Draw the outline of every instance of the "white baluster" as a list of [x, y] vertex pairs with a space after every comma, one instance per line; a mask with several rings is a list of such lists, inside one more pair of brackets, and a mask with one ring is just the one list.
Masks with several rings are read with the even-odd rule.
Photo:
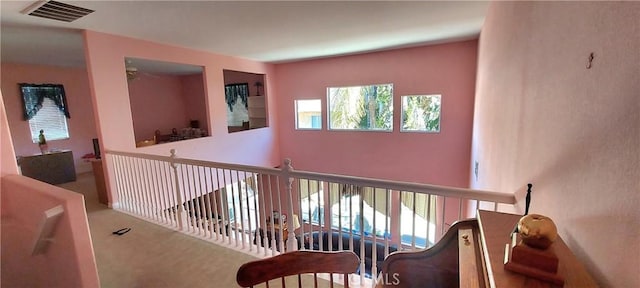
[[365, 242], [364, 217], [364, 198], [365, 194], [363, 190], [365, 188], [356, 185], [356, 191], [359, 196], [359, 220], [360, 248], [360, 255], [362, 255], [365, 257], [361, 257], [361, 283], [364, 283], [364, 277], [366, 272], [365, 259], [366, 255], [365, 246]]
[[171, 166], [173, 170], [175, 185], [176, 194], [178, 210], [178, 215], [177, 213], [178, 221], [178, 226], [181, 231], [185, 231], [185, 226], [187, 225], [186, 220], [187, 216], [183, 206], [184, 201], [180, 191], [179, 179], [177, 169], [178, 165], [175, 161], [176, 157], [175, 149], [170, 149]]
[[291, 165], [291, 160], [287, 158], [284, 160], [283, 175], [286, 182], [285, 188], [288, 199], [289, 209], [288, 213], [290, 218], [287, 222], [288, 230], [287, 251], [296, 251], [298, 247], [298, 242], [295, 236], [294, 218], [293, 201], [292, 186], [294, 179], [290, 175], [294, 168]]
[[389, 254], [389, 238], [386, 234], [391, 234], [390, 231], [390, 219], [391, 219], [389, 211], [390, 211], [390, 191], [389, 189], [385, 189], [385, 236], [384, 234], [385, 249], [384, 253], [385, 257]]
[[[411, 233], [412, 237], [411, 246], [414, 251], [416, 247], [415, 243], [416, 237], [416, 207], [417, 201], [416, 192], [412, 192], [412, 231]], [[407, 192], [402, 192], [405, 193]]]
[[[245, 250], [245, 228], [244, 209], [242, 195], [242, 190], [243, 192], [242, 185], [242, 180], [239, 173], [239, 170], [235, 170], [236, 174], [236, 185], [238, 192], [238, 203], [234, 205], [234, 212], [237, 220], [239, 216], [240, 222], [235, 221], [240, 225], [236, 225], [237, 231], [237, 235], [239, 230], [239, 237], [236, 241], [236, 245], [239, 240], [241, 243], [241, 248]], [[239, 211], [235, 211], [235, 206], [238, 205]], [[234, 198], [235, 201], [235, 195]]]
[[[266, 237], [268, 242], [269, 240], [266, 233], [271, 233], [271, 246], [270, 244], [271, 250], [271, 256], [275, 255], [274, 251], [276, 250], [276, 245], [280, 244], [276, 243], [275, 236], [275, 229], [273, 224], [274, 219], [273, 218], [272, 212], [268, 212], [272, 215], [270, 215], [272, 225], [266, 227], [270, 227], [270, 231], [264, 233], [264, 237]], [[274, 201], [272, 185], [271, 180], [271, 175], [269, 175], [268, 180], [269, 193], [270, 197], [271, 210], [274, 210]], [[278, 178], [275, 179], [278, 181]]]
[[429, 248], [430, 238], [431, 238], [430, 229], [432, 221], [431, 216], [431, 197], [433, 197], [429, 194], [426, 194], [426, 217], [427, 221], [426, 230], [427, 228], [426, 234], [425, 245], [424, 249]]
[[[267, 248], [269, 244], [267, 239], [265, 241], [266, 233], [266, 226], [267, 228], [266, 219], [266, 207], [267, 197], [266, 190], [263, 182], [264, 178], [262, 173], [257, 175], [258, 183], [257, 183], [259, 199], [261, 199], [259, 202], [260, 206], [259, 210], [261, 216], [258, 222], [258, 233], [257, 237], [260, 237], [256, 241], [258, 248], [258, 254], [260, 251], [261, 246], [264, 252], [264, 256], [267, 256], [268, 249]], [[262, 231], [262, 233], [259, 232]]]
[[378, 268], [377, 267], [377, 229], [377, 224], [376, 220], [377, 216], [376, 193], [377, 192], [375, 187], [371, 187], [372, 191], [372, 204], [374, 211], [373, 215], [372, 238], [373, 238], [372, 249], [371, 248], [372, 253], [371, 257], [372, 261], [371, 274], [373, 280], [376, 277]]
[[171, 187], [175, 187], [175, 185], [172, 185], [173, 183], [172, 177], [170, 177], [171, 173], [171, 163], [167, 162], [166, 161], [166, 165], [162, 165], [163, 167], [163, 178], [165, 181], [164, 185], [166, 189], [165, 193], [166, 193], [169, 205], [168, 205], [167, 209], [170, 209], [171, 225], [174, 227], [178, 226], [177, 211], [174, 210], [177, 204], [177, 199], [175, 198], [176, 194], [171, 192]]

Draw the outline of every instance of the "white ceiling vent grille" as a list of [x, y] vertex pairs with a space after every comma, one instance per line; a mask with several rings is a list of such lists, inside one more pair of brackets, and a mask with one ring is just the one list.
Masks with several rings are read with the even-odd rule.
[[38, 1], [33, 5], [24, 10], [22, 13], [34, 16], [67, 22], [71, 22], [89, 14], [95, 11], [93, 10], [55, 1]]

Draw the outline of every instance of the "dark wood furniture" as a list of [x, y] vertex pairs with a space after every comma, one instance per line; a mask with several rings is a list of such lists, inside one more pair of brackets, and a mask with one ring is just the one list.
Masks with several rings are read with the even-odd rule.
[[[341, 274], [344, 280], [343, 283], [344, 287], [349, 287], [349, 274], [356, 272], [359, 263], [359, 259], [356, 254], [350, 251], [330, 252], [308, 251], [294, 251], [276, 256], [243, 264], [237, 272], [236, 279], [237, 283], [242, 287], [253, 287], [259, 284], [266, 283], [267, 287], [270, 280], [275, 280], [280, 279], [281, 287], [286, 287], [287, 280], [284, 277], [297, 275], [298, 284], [294, 287], [317, 287], [318, 278], [316, 273], [330, 273], [330, 287], [334, 287], [333, 278], [335, 274]], [[312, 283], [303, 283], [301, 274], [312, 274], [315, 286], [309, 285]]]
[[288, 228], [287, 223], [285, 220], [282, 226], [282, 231], [281, 230], [281, 225], [278, 223], [273, 224], [270, 218], [266, 221], [266, 229], [260, 228], [256, 231], [255, 237], [254, 244], [258, 244], [258, 241], [260, 241], [262, 247], [267, 247], [271, 248], [272, 242], [272, 231], [274, 232], [276, 245], [276, 250], [280, 252], [280, 233], [282, 232], [282, 238], [284, 243], [285, 252], [286, 250], [286, 243], [288, 239]]
[[[547, 282], [542, 281], [506, 270], [504, 268], [505, 245], [510, 242], [510, 237], [509, 233], [513, 228], [521, 216], [487, 211], [480, 211], [478, 218], [479, 224], [483, 238], [483, 248], [489, 252], [484, 254], [491, 273], [489, 280], [493, 287], [556, 287]], [[558, 267], [558, 274], [565, 278], [564, 287], [598, 287], [598, 286], [579, 260], [574, 255], [562, 239], [558, 237], [549, 249], [553, 249], [559, 260]]]
[[282, 229], [283, 241], [287, 242], [288, 238], [288, 228], [287, 223], [285, 220], [282, 224], [278, 223], [272, 223], [268, 219], [266, 229], [269, 234], [272, 230], [277, 234], [279, 234], [281, 229]]
[[[157, 143], [171, 142], [172, 134], [162, 134], [160, 130], [156, 130], [154, 133], [154, 141], [157, 145]], [[177, 131], [175, 134], [177, 135]], [[175, 135], [174, 137], [176, 137]]]
[[104, 172], [101, 159], [91, 159], [90, 161], [92, 165], [97, 194], [99, 203], [103, 204], [108, 205], [108, 198], [107, 194], [106, 187]]
[[[450, 228], [440, 241], [428, 249], [417, 251], [401, 251], [393, 253], [386, 257], [382, 266], [382, 274], [387, 281], [378, 282], [378, 287], [463, 287], [486, 287], [482, 285], [463, 285], [465, 281], [470, 280], [479, 284], [478, 279], [482, 279], [482, 268], [475, 271], [467, 271], [467, 265], [474, 267], [482, 267], [482, 258], [480, 254], [475, 252], [480, 250], [478, 221], [474, 220], [459, 221]], [[469, 240], [470, 245], [463, 245], [459, 247], [459, 234]], [[458, 261], [461, 254], [468, 258], [463, 261]], [[460, 253], [459, 249], [471, 251], [464, 251]], [[463, 277], [463, 272], [468, 274]]]
[[314, 231], [303, 235], [302, 242], [306, 250], [325, 251], [337, 251], [342, 250], [353, 251], [364, 263], [364, 267], [360, 267], [360, 270], [364, 270], [365, 278], [373, 278], [373, 265], [375, 264], [379, 272], [386, 255], [399, 250], [396, 245], [382, 241], [377, 241], [374, 243], [373, 239], [366, 237], [362, 238], [360, 234], [352, 234], [347, 232], [333, 231], [329, 232], [325, 231]]
[[42, 181], [53, 185], [76, 181], [76, 175], [73, 154], [69, 149], [57, 152], [51, 152], [29, 156], [21, 156], [18, 160], [22, 175]]
[[154, 131], [154, 137], [151, 145], [165, 143], [192, 139], [196, 138], [205, 137], [207, 133], [203, 130], [199, 128], [190, 127], [186, 127], [179, 130], [175, 128], [173, 128], [170, 134], [164, 134], [159, 130]]
[[228, 131], [229, 133], [241, 131], [248, 130], [250, 129], [249, 123], [251, 123], [248, 121], [243, 121], [242, 126], [228, 126]]
[[[379, 281], [377, 287], [501, 287], [560, 287], [544, 281], [509, 271], [504, 269], [505, 245], [510, 242], [510, 235], [521, 216], [488, 211], [479, 211], [477, 219], [460, 221], [453, 225], [438, 243], [429, 249], [418, 251], [392, 253], [385, 260], [382, 266], [382, 273], [391, 281]], [[582, 265], [571, 252], [562, 239], [558, 237], [551, 247], [559, 259], [558, 275], [565, 279], [564, 287], [599, 287]]]

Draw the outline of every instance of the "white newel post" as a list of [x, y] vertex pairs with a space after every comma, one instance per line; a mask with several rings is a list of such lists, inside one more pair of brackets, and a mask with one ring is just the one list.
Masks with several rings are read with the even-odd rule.
[[171, 149], [170, 152], [171, 163], [171, 167], [173, 171], [175, 185], [176, 197], [178, 205], [178, 211], [177, 216], [179, 228], [180, 231], [185, 231], [187, 216], [183, 205], [184, 201], [180, 192], [179, 179], [177, 169], [178, 165], [175, 161], [176, 155], [175, 149]]
[[287, 219], [287, 227], [288, 231], [287, 244], [287, 252], [296, 251], [298, 247], [298, 242], [295, 236], [295, 228], [294, 224], [295, 220], [293, 219], [294, 215], [293, 204], [293, 199], [292, 186], [294, 179], [290, 176], [293, 169], [291, 165], [291, 160], [287, 158], [284, 160], [283, 175], [286, 182], [285, 188], [288, 201], [288, 209], [289, 219]]

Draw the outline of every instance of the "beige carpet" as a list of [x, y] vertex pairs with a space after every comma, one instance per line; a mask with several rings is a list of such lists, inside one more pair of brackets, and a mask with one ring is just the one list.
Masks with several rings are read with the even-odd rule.
[[[238, 287], [235, 280], [236, 272], [241, 264], [258, 259], [249, 255], [200, 240], [110, 209], [98, 202], [94, 179], [91, 173], [79, 175], [76, 182], [66, 183], [59, 186], [85, 195], [89, 223], [101, 286], [105, 288], [146, 287]], [[113, 235], [112, 232], [125, 227], [130, 227], [131, 231], [121, 236]], [[305, 281], [302, 287], [314, 287], [311, 281]], [[279, 287], [274, 281], [270, 287]], [[321, 285], [327, 287], [327, 281]], [[289, 285], [290, 288], [298, 285]]]

